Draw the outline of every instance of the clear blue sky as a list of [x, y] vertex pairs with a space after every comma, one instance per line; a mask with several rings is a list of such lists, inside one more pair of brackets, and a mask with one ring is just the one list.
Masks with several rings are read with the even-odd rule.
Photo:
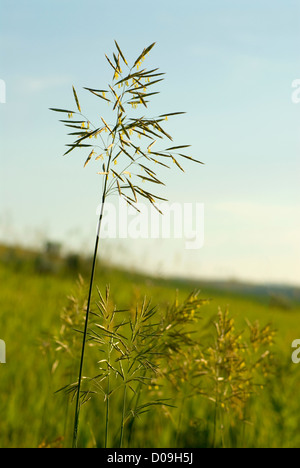
[[115, 38], [130, 59], [134, 59], [143, 48], [153, 42], [158, 42], [147, 62], [167, 73], [166, 78], [159, 88], [161, 96], [153, 99], [153, 113], [185, 110], [187, 114], [168, 123], [168, 131], [176, 137], [176, 143], [192, 143], [192, 155], [206, 162], [204, 167], [185, 164], [186, 174], [173, 171], [162, 194], [171, 201], [200, 202], [205, 204], [205, 246], [198, 251], [186, 251], [180, 241], [152, 240], [107, 242], [106, 255], [135, 267], [143, 267], [155, 273], [217, 278], [236, 278], [260, 282], [267, 281], [299, 284], [300, 238], [299, 160], [300, 150], [300, 105], [292, 104], [292, 80], [300, 78], [299, 55], [299, 2], [292, 0], [204, 0], [138, 2], [117, 0], [113, 2], [65, 0], [0, 0], [0, 79], [5, 80], [7, 88], [7, 103], [0, 106], [0, 240], [30, 244], [47, 239], [58, 240], [69, 246], [91, 253], [96, 220], [95, 210], [99, 199], [99, 181], [95, 164], [82, 170], [83, 156], [78, 153], [62, 159], [66, 135], [55, 114], [49, 112], [48, 107], [73, 107], [72, 84], [76, 86], [82, 102], [93, 103], [81, 90], [82, 86], [103, 87], [111, 76], [104, 54], [112, 54]]

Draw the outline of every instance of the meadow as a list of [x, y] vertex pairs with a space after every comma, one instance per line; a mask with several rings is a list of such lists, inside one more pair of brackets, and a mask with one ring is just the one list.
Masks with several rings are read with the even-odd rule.
[[[300, 303], [293, 294], [288, 300], [240, 291], [225, 290], [206, 282], [186, 281], [147, 277], [134, 272], [128, 272], [106, 264], [98, 264], [95, 281], [100, 293], [94, 292], [91, 311], [93, 315], [84, 373], [88, 385], [83, 390], [78, 446], [83, 447], [202, 447], [300, 447], [300, 408], [298, 396], [300, 388], [300, 367], [291, 362], [291, 342], [300, 337]], [[74, 410], [74, 386], [69, 387], [76, 379], [90, 261], [76, 256], [62, 257], [54, 254], [1, 246], [0, 252], [0, 318], [1, 322], [0, 337], [7, 345], [7, 364], [0, 366], [1, 447], [67, 447], [71, 445]], [[110, 318], [112, 323], [118, 322], [113, 335], [103, 321], [112, 315], [114, 308], [109, 306], [108, 315], [100, 314], [106, 302], [106, 285], [111, 286], [109, 303], [118, 305], [118, 319]], [[133, 328], [137, 329], [136, 338], [128, 340]], [[110, 362], [100, 359], [109, 350]], [[134, 367], [135, 378], [127, 378]], [[105, 390], [109, 382], [111, 394]], [[103, 362], [108, 366], [104, 371]]]

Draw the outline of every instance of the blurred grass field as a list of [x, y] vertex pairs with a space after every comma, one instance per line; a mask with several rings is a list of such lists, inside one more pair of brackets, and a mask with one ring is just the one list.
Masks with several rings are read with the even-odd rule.
[[[59, 332], [61, 312], [66, 305], [68, 295], [77, 293], [75, 285], [79, 272], [87, 283], [89, 278], [89, 262], [73, 256], [65, 259], [19, 248], [9, 248], [1, 246], [0, 251], [0, 338], [6, 342], [7, 352], [7, 365], [0, 365], [0, 424], [1, 430], [0, 447], [38, 447], [58, 444], [64, 446], [66, 437], [66, 410], [72, 415], [72, 407], [66, 406], [65, 395], [54, 393], [61, 387], [69, 383], [63, 370], [53, 373], [51, 353], [47, 353], [52, 337]], [[300, 367], [291, 362], [291, 342], [300, 337], [300, 303], [292, 297], [286, 303], [281, 300], [275, 301], [266, 296], [226, 291], [207, 283], [151, 278], [102, 264], [97, 267], [96, 284], [101, 290], [110, 283], [112, 296], [119, 308], [128, 308], [146, 296], [161, 307], [173, 302], [177, 289], [180, 298], [184, 298], [195, 288], [201, 290], [200, 297], [212, 300], [201, 310], [203, 319], [197, 326], [203, 331], [208, 330], [220, 307], [228, 307], [237, 327], [244, 328], [246, 318], [252, 322], [259, 320], [261, 326], [271, 322], [278, 333], [273, 351], [275, 357], [274, 372], [264, 389], [252, 398], [246, 425], [231, 426], [226, 441], [228, 446], [265, 447], [300, 447], [300, 401], [298, 396], [300, 388]], [[211, 443], [212, 408], [206, 399], [192, 399], [188, 403], [184, 415], [180, 435], [176, 434], [176, 421], [179, 416], [176, 409], [169, 413], [167, 409], [157, 408], [153, 413], [145, 414], [137, 423], [134, 444], [140, 447], [209, 447]], [[101, 398], [95, 400], [83, 407], [80, 435], [80, 446], [87, 447], [100, 446], [103, 434], [103, 414]], [[161, 390], [163, 397], [172, 397], [168, 388]], [[244, 430], [246, 435], [241, 443], [240, 435]]]

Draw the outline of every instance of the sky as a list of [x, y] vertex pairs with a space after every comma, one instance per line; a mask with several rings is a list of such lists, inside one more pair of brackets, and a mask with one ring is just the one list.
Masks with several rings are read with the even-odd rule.
[[300, 107], [292, 83], [300, 78], [299, 55], [299, 2], [292, 0], [204, 0], [138, 2], [134, 0], [109, 2], [92, 0], [84, 2], [75, 0], [0, 0], [0, 101], [3, 101], [5, 83], [5, 103], [0, 102], [0, 242], [39, 245], [48, 240], [61, 242], [66, 250], [79, 250], [89, 256], [93, 248], [101, 186], [96, 162], [83, 169], [86, 154], [76, 152], [62, 158], [68, 138], [56, 115], [48, 111], [50, 107], [74, 108], [72, 85], [76, 87], [82, 105], [94, 115], [106, 115], [106, 104], [93, 99], [82, 87], [103, 88], [112, 78], [105, 54], [112, 56], [116, 39], [128, 60], [133, 62], [146, 45], [157, 42], [144, 64], [166, 73], [165, 80], [157, 85], [160, 95], [154, 96], [149, 109], [153, 115], [181, 111], [187, 112], [167, 122], [165, 128], [174, 137], [174, 144], [191, 144], [190, 155], [204, 162], [203, 166], [184, 161], [185, 174], [175, 168], [162, 174], [166, 185], [159, 193], [173, 203], [204, 206], [204, 242], [200, 249], [186, 249], [185, 239], [103, 239], [100, 255], [126, 267], [146, 271], [153, 274], [215, 279], [233, 279], [262, 283], [300, 284], [300, 197], [299, 171], [300, 137]]

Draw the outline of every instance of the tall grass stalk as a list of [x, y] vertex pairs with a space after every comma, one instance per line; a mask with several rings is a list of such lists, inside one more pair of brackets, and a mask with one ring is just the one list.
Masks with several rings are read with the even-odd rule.
[[[98, 224], [92, 267], [89, 289], [87, 305], [84, 329], [80, 362], [79, 370], [78, 383], [78, 387], [76, 399], [74, 427], [72, 447], [77, 449], [78, 437], [78, 433], [80, 410], [80, 397], [83, 369], [84, 360], [86, 345], [88, 326], [92, 293], [94, 281], [95, 271], [98, 251], [102, 221], [106, 195], [107, 177], [105, 179], [105, 183], [103, 192], [101, 210], [99, 219]], [[111, 156], [108, 161], [110, 162]]]
[[[109, 427], [109, 423], [110, 403], [110, 373], [108, 373], [107, 380], [107, 384], [106, 403], [106, 411], [105, 430], [105, 438], [104, 447], [108, 449], [108, 441]], [[108, 358], [108, 367], [110, 367], [110, 360], [112, 345], [111, 341], [109, 341], [108, 348], [108, 354], [107, 352]]]
[[125, 422], [126, 408], [127, 390], [127, 384], [125, 381], [124, 386], [123, 398], [122, 413], [121, 425], [120, 436], [120, 445], [119, 443], [120, 448], [123, 448], [123, 444], [124, 428]]
[[[139, 196], [149, 202], [160, 212], [156, 205], [157, 201], [165, 199], [148, 191], [142, 186], [138, 185], [132, 180], [133, 176], [139, 181], [158, 186], [165, 185], [159, 179], [152, 167], [153, 163], [166, 168], [171, 169], [166, 162], [170, 161], [184, 172], [177, 159], [178, 157], [200, 163], [200, 162], [181, 152], [191, 145], [172, 146], [164, 149], [159, 148], [154, 151], [153, 146], [158, 140], [162, 142], [166, 139], [173, 141], [172, 137], [163, 129], [162, 124], [170, 116], [181, 114], [183, 112], [174, 112], [162, 114], [157, 117], [131, 116], [129, 109], [133, 113], [142, 106], [148, 108], [148, 97], [158, 94], [149, 87], [163, 80], [164, 73], [159, 73], [157, 68], [149, 70], [141, 67], [146, 57], [153, 48], [155, 43], [145, 48], [130, 68], [119, 46], [115, 40], [116, 50], [111, 59], [106, 56], [107, 61], [113, 70], [113, 79], [106, 89], [100, 89], [84, 88], [107, 105], [112, 105], [113, 123], [107, 123], [108, 119], [100, 118], [100, 126], [91, 122], [82, 112], [76, 90], [73, 85], [73, 94], [78, 111], [54, 108], [50, 110], [68, 115], [68, 120], [61, 120], [67, 128], [73, 130], [68, 134], [76, 138], [74, 142], [67, 145], [69, 149], [65, 152], [65, 156], [76, 149], [88, 148], [89, 153], [84, 164], [84, 168], [94, 157], [96, 161], [102, 161], [102, 170], [97, 173], [103, 177], [104, 183], [102, 195], [101, 210], [98, 225], [91, 272], [78, 376], [73, 437], [73, 448], [77, 447], [79, 423], [82, 393], [81, 388], [82, 382], [91, 303], [102, 221], [105, 203], [108, 195], [117, 194], [138, 211], [137, 205]], [[121, 160], [121, 171], [116, 167]], [[79, 120], [72, 120], [75, 114]], [[99, 137], [100, 143], [93, 141]], [[107, 413], [109, 410], [109, 402], [107, 402]], [[121, 68], [127, 69], [125, 74]]]

